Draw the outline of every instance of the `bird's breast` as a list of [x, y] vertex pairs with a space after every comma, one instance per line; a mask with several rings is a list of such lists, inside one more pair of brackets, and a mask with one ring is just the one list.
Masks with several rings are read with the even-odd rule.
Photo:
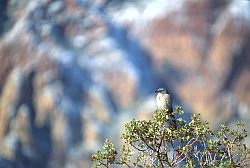
[[169, 109], [171, 108], [171, 104], [172, 104], [170, 95], [166, 94], [158, 94], [156, 97], [157, 107], [161, 109]]

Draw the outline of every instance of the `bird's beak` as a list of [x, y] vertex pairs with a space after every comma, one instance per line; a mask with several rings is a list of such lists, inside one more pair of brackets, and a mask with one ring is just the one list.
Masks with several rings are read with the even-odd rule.
[[160, 92], [156, 90], [155, 93], [156, 93]]

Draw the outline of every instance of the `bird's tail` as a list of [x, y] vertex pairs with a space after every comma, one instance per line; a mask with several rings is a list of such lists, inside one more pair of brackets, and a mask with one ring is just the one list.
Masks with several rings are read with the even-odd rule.
[[174, 112], [172, 106], [171, 107], [169, 112], [170, 112], [171, 121], [172, 121], [171, 125], [176, 129], [177, 129], [177, 124], [176, 119], [174, 115]]

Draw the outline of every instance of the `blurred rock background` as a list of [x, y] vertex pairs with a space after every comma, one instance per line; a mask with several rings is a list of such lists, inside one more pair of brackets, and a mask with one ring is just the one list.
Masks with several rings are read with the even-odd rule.
[[202, 117], [210, 122], [214, 130], [221, 123], [226, 123], [233, 126], [238, 120], [244, 122], [249, 130], [250, 126], [250, 11], [250, 2], [246, 0], [187, 0], [168, 1], [162, 0], [149, 1], [145, 0], [42, 0], [37, 1], [27, 0], [0, 0], [0, 167], [9, 168], [39, 168], [50, 167], [61, 168], [90, 167], [92, 153], [101, 147], [105, 139], [109, 138], [117, 141], [122, 129], [123, 124], [133, 118], [144, 119], [149, 117], [155, 109], [154, 92], [158, 87], [167, 87], [174, 97], [175, 104], [180, 104], [188, 113], [197, 112], [202, 113]]

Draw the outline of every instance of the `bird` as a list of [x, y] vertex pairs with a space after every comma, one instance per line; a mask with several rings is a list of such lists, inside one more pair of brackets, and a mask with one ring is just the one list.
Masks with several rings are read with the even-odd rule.
[[164, 88], [159, 88], [155, 91], [156, 93], [156, 97], [157, 109], [162, 110], [166, 110], [172, 119], [173, 123], [174, 128], [175, 127], [177, 126], [176, 123], [175, 116], [174, 118], [172, 104], [173, 103], [172, 98], [169, 92]]
[[173, 112], [172, 105], [172, 99], [169, 92], [165, 89], [164, 88], [160, 88], [155, 91], [156, 93], [156, 98], [157, 108], [160, 109], [164, 109], [168, 111], [169, 112]]

